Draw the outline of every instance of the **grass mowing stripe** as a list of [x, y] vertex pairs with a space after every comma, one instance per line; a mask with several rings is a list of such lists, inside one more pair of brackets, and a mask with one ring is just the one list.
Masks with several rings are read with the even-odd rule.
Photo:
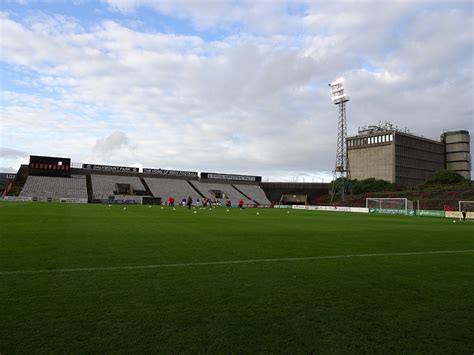
[[24, 270], [8, 271], [4, 271], [0, 272], [0, 275], [40, 274], [51, 273], [85, 272], [96, 271], [134, 270], [139, 269], [169, 268], [174, 267], [185, 267], [196, 266], [217, 265], [236, 264], [259, 263], [269, 262], [288, 261], [319, 260], [326, 259], [338, 259], [364, 257], [395, 256], [408, 256], [419, 255], [442, 254], [465, 253], [469, 253], [474, 252], [474, 250], [452, 250], [448, 251], [435, 251], [413, 252], [385, 253], [363, 254], [336, 255], [330, 256], [297, 257], [289, 258], [258, 259], [242, 260], [218, 261], [208, 262], [186, 263], [161, 264], [149, 265], [126, 266], [106, 267], [75, 268], [65, 269]]

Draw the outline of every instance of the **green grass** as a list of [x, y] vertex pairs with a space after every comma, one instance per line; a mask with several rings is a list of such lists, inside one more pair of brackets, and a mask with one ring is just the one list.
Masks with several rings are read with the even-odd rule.
[[379, 256], [234, 264], [196, 265], [163, 268], [10, 274], [5, 271], [112, 267], [260, 259], [474, 249], [474, 223], [453, 223], [446, 219], [304, 211], [268, 210], [241, 210], [235, 209], [197, 210], [197, 215], [181, 207], [176, 210], [131, 206], [125, 211], [119, 206], [34, 203], [2, 203], [0, 209], [0, 353], [67, 353], [118, 352], [122, 353], [179, 352], [224, 352], [247, 353], [261, 352], [384, 353], [471, 353], [474, 349], [474, 253]]

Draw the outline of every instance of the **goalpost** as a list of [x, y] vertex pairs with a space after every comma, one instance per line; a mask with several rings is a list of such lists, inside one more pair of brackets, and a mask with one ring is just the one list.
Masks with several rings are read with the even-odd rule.
[[474, 220], [474, 201], [459, 201], [459, 208], [458, 212], [460, 220], [462, 217], [462, 216], [461, 212], [464, 208], [467, 213], [466, 214], [466, 219], [469, 220]]
[[366, 198], [366, 208], [368, 208], [371, 213], [401, 214], [404, 215], [414, 215], [415, 213], [413, 207], [413, 201], [409, 200], [406, 198]]
[[474, 201], [459, 201], [459, 207], [458, 211], [461, 212], [461, 211], [464, 207], [466, 210], [466, 212], [474, 212]]

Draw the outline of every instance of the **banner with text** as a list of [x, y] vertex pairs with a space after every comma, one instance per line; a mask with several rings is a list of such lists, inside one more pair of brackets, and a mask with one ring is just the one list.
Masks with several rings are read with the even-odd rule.
[[445, 211], [437, 210], [418, 210], [417, 213], [419, 216], [438, 217], [445, 217]]
[[198, 172], [186, 171], [166, 170], [162, 169], [144, 168], [143, 169], [143, 173], [148, 174], [160, 175], [167, 176], [174, 176], [193, 177], [198, 177]]
[[414, 216], [415, 214], [415, 210], [411, 209], [405, 210], [406, 209], [388, 208], [369, 208], [369, 213], [391, 214], [394, 215], [404, 215], [409, 214], [407, 215]]
[[0, 181], [13, 181], [15, 179], [16, 175], [15, 173], [0, 173]]
[[[303, 205], [295, 205], [291, 206], [286, 206], [293, 209], [298, 209], [312, 211], [316, 210], [320, 211], [337, 212], [349, 212], [368, 213], [369, 209], [368, 208], [358, 207], [336, 206], [323, 206]], [[284, 207], [280, 207], [278, 208], [282, 208]]]
[[8, 201], [15, 201], [28, 202], [33, 201], [33, 197], [19, 196], [5, 196], [4, 195], [3, 200]]
[[201, 179], [223, 180], [235, 181], [256, 182], [261, 182], [261, 176], [238, 175], [234, 174], [211, 173], [206, 172], [202, 172], [201, 175]]
[[[446, 211], [445, 213], [445, 217], [448, 218], [455, 218], [462, 219], [462, 213], [457, 211]], [[467, 212], [466, 214], [466, 218], [469, 219], [474, 219], [474, 212]]]
[[61, 203], [88, 203], [88, 199], [86, 198], [60, 198], [59, 201]]
[[139, 172], [139, 168], [134, 167], [114, 166], [105, 165], [91, 164], [82, 164], [82, 168], [85, 169], [89, 170], [102, 171], [123, 172]]

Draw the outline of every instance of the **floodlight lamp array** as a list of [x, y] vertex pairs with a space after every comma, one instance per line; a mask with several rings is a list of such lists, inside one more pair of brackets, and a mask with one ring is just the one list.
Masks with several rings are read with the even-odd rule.
[[349, 97], [345, 94], [344, 87], [343, 82], [344, 84], [344, 80], [343, 78], [339, 78], [329, 84], [331, 88], [332, 100], [334, 104], [338, 104], [340, 103], [349, 101]]

